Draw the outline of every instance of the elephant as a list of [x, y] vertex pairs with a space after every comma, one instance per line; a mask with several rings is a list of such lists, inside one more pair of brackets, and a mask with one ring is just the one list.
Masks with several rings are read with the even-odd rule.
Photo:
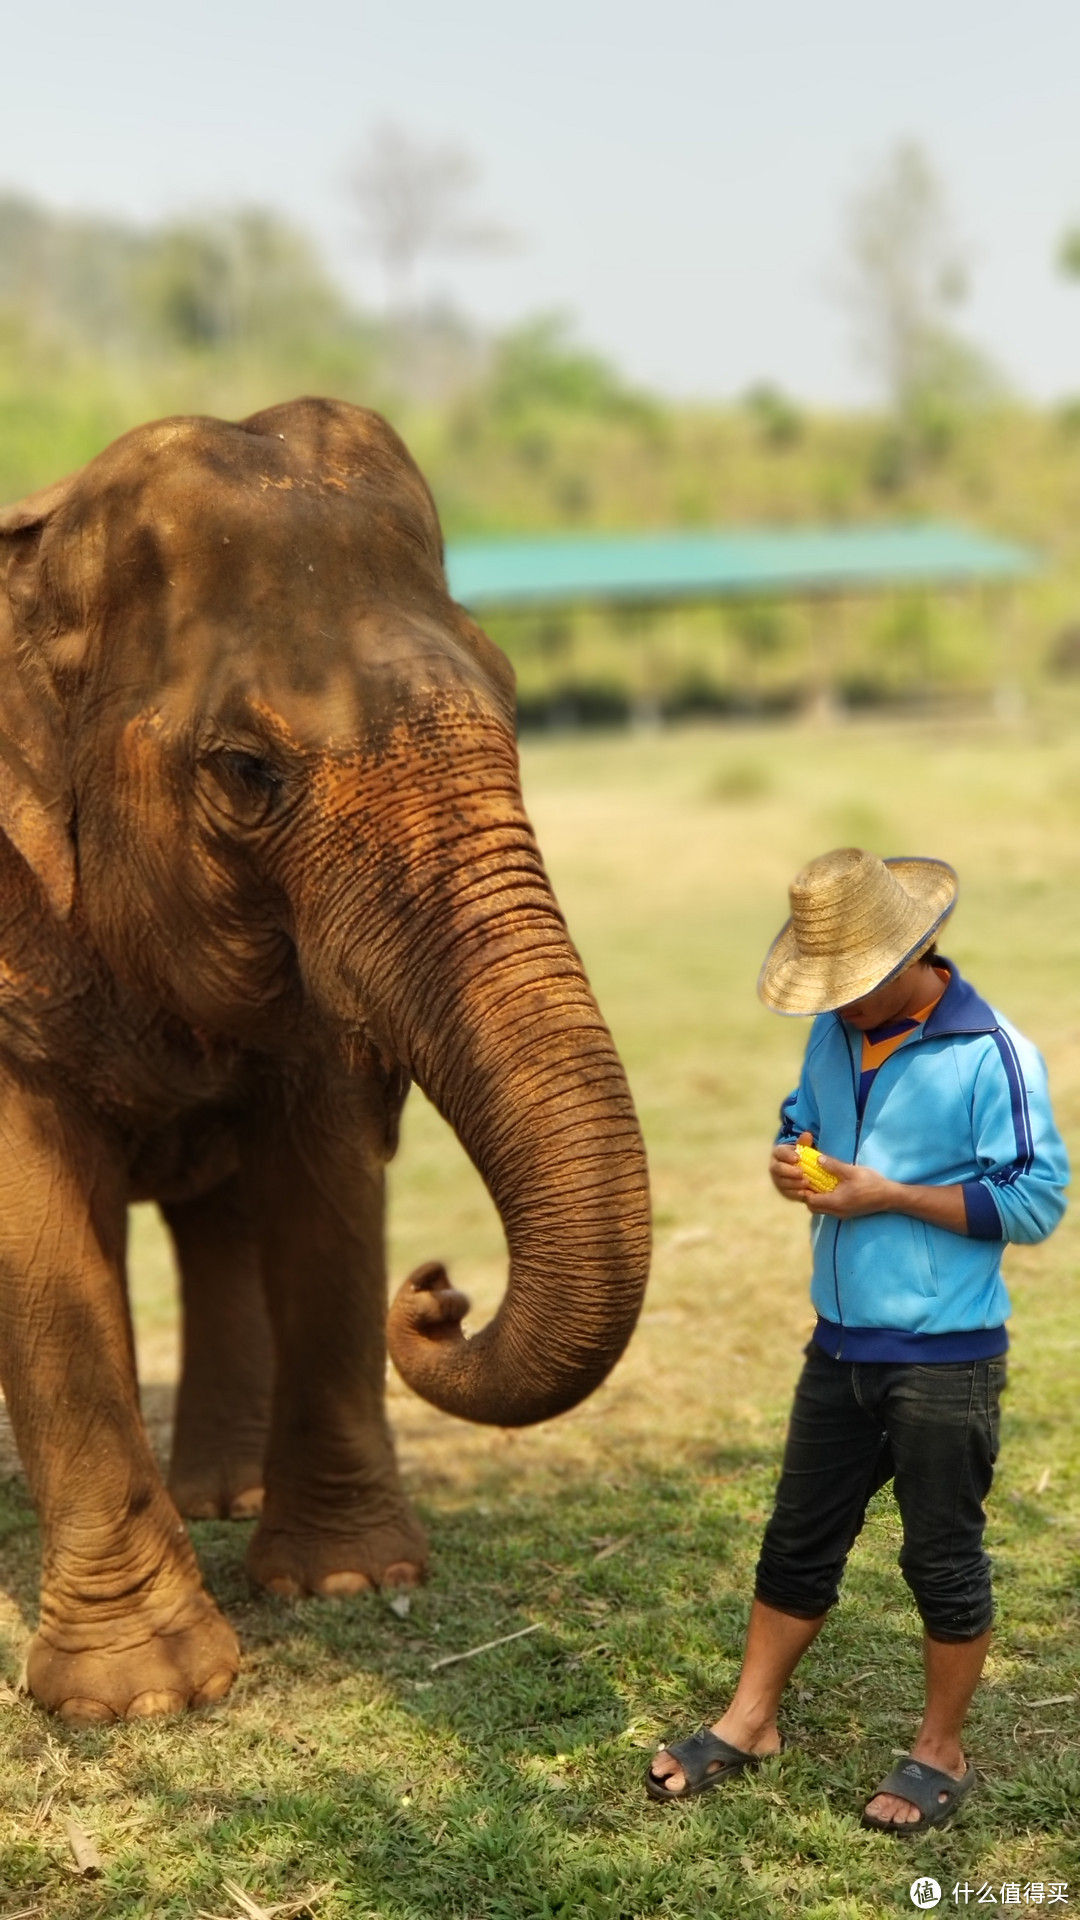
[[[258, 1515], [246, 1563], [254, 1583], [281, 1595], [340, 1594], [421, 1579], [426, 1539], [401, 1487], [384, 1407], [387, 1350], [408, 1385], [453, 1416], [507, 1427], [549, 1419], [601, 1383], [631, 1337], [648, 1274], [651, 1217], [643, 1141], [623, 1069], [550, 886], [520, 792], [511, 665], [448, 592], [435, 503], [407, 448], [380, 415], [343, 402], [308, 397], [231, 422], [191, 415], [136, 427], [71, 476], [0, 512], [0, 1380], [42, 1532], [41, 1602], [24, 1682], [39, 1704], [78, 1724], [169, 1713], [223, 1698], [239, 1669], [237, 1636], [204, 1587], [183, 1516]], [[408, 1277], [387, 1309], [383, 1186], [407, 1089], [415, 1079], [452, 1127], [492, 1193], [509, 1245], [508, 1283], [494, 1318], [466, 1337], [468, 1301], [434, 1260]], [[141, 1423], [125, 1265], [127, 1207], [156, 1201], [174, 1245], [185, 1327], [173, 1451], [165, 1484]]]

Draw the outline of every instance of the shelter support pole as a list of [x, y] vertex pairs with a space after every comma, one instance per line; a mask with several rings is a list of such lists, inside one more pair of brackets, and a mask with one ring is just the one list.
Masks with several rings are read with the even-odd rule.
[[846, 624], [843, 617], [843, 601], [838, 595], [820, 594], [810, 599], [812, 641], [810, 669], [812, 690], [806, 708], [806, 717], [815, 725], [831, 725], [841, 717], [842, 709], [839, 693], [839, 684], [842, 676], [846, 641]]
[[1023, 717], [1026, 701], [1019, 673], [1019, 645], [1017, 597], [1011, 587], [998, 587], [985, 589], [984, 599], [986, 618], [995, 666], [993, 709], [995, 717], [1004, 722], [1014, 723]]

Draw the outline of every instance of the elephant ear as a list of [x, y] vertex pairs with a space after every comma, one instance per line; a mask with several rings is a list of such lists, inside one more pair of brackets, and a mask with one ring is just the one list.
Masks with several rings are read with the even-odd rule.
[[51, 520], [65, 499], [72, 482], [64, 480], [0, 512], [0, 828], [31, 867], [57, 916], [65, 919], [71, 911], [76, 871], [71, 798], [62, 707], [45, 657], [42, 628], [54, 628], [43, 608], [41, 546]]

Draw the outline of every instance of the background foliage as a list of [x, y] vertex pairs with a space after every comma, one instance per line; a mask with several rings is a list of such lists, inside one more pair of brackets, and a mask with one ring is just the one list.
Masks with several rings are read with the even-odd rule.
[[[81, 464], [126, 428], [158, 414], [204, 411], [234, 417], [302, 392], [327, 392], [384, 410], [403, 433], [430, 479], [449, 536], [522, 530], [860, 523], [921, 518], [956, 520], [1032, 544], [1046, 558], [1045, 574], [1007, 597], [913, 596], [811, 605], [568, 611], [492, 622], [519, 671], [523, 720], [563, 724], [799, 709], [820, 696], [823, 681], [849, 707], [924, 703], [929, 697], [984, 705], [1080, 669], [1080, 402], [1040, 413], [1015, 402], [931, 308], [921, 332], [903, 305], [904, 326], [918, 338], [917, 368], [879, 415], [828, 416], [806, 410], [765, 384], [726, 406], [678, 405], [635, 390], [558, 315], [542, 316], [493, 341], [450, 312], [408, 309], [378, 319], [354, 311], [306, 238], [272, 213], [248, 209], [141, 230], [85, 217], [59, 216], [12, 196], [0, 197], [0, 498], [13, 499]], [[905, 168], [916, 167], [915, 239], [935, 206], [911, 153], [878, 184], [878, 221], [904, 214]], [[863, 262], [859, 313], [875, 312]]]

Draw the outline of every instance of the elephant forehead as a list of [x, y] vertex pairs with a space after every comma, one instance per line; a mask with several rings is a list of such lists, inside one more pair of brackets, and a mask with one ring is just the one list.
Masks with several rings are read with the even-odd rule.
[[133, 653], [132, 666], [169, 677], [233, 672], [240, 661], [298, 690], [316, 691], [345, 669], [385, 681], [426, 671], [439, 680], [462, 668], [461, 616], [450, 600], [441, 576], [383, 508], [357, 513], [354, 503], [266, 502], [242, 490], [224, 490], [214, 498], [174, 496], [163, 502], [157, 489], [131, 515], [114, 518], [91, 551], [100, 578], [95, 598], [108, 655]]
[[49, 622], [54, 637], [70, 627], [84, 652], [72, 643], [72, 672], [83, 668], [91, 693], [123, 686], [122, 709], [146, 709], [147, 696], [165, 696], [178, 715], [217, 710], [234, 696], [271, 705], [300, 739], [324, 741], [391, 724], [406, 698], [455, 694], [497, 708], [512, 722], [512, 675], [499, 653], [448, 596], [438, 525], [425, 483], [392, 430], [374, 416], [335, 403], [301, 402], [239, 425], [194, 419], [160, 422], [124, 437], [78, 475], [47, 531], [41, 578], [56, 617]]
[[[491, 706], [491, 690], [482, 668], [451, 632], [435, 622], [387, 613], [367, 615], [335, 635], [304, 620], [291, 627], [275, 624], [263, 631], [249, 619], [240, 627], [198, 618], [179, 621], [164, 640], [153, 703], [173, 725], [185, 726], [195, 712], [215, 714], [224, 726], [241, 725], [249, 714], [291, 746], [306, 750], [363, 742], [370, 746], [387, 737], [407, 715], [415, 725], [420, 711], [484, 714]], [[144, 673], [137, 704], [144, 705], [146, 690]]]
[[446, 598], [439, 529], [427, 487], [402, 447], [379, 447], [373, 459], [366, 441], [348, 459], [340, 446], [304, 441], [294, 447], [277, 434], [255, 433], [220, 421], [177, 420], [134, 431], [93, 461], [74, 481], [46, 537], [50, 577], [64, 598], [91, 608], [159, 597], [167, 587], [208, 610], [285, 595], [351, 603], [373, 595], [415, 601]]
[[350, 502], [355, 506], [392, 505], [401, 519], [411, 522], [413, 535], [437, 561], [440, 549], [438, 524], [429, 490], [405, 447], [387, 423], [365, 410], [341, 402], [300, 402], [238, 424], [200, 417], [182, 417], [150, 423], [124, 435], [88, 464], [72, 485], [71, 494], [85, 502], [151, 497], [163, 515], [171, 508], [188, 521], [205, 505], [213, 513], [231, 492], [254, 500], [289, 496]]
[[213, 615], [278, 605], [293, 615], [306, 607], [328, 612], [361, 607], [372, 601], [434, 605], [447, 599], [442, 569], [391, 502], [320, 497], [310, 492], [265, 494], [256, 486], [146, 489], [131, 511], [112, 515], [106, 532], [101, 590], [106, 601], [169, 592], [179, 606]]

